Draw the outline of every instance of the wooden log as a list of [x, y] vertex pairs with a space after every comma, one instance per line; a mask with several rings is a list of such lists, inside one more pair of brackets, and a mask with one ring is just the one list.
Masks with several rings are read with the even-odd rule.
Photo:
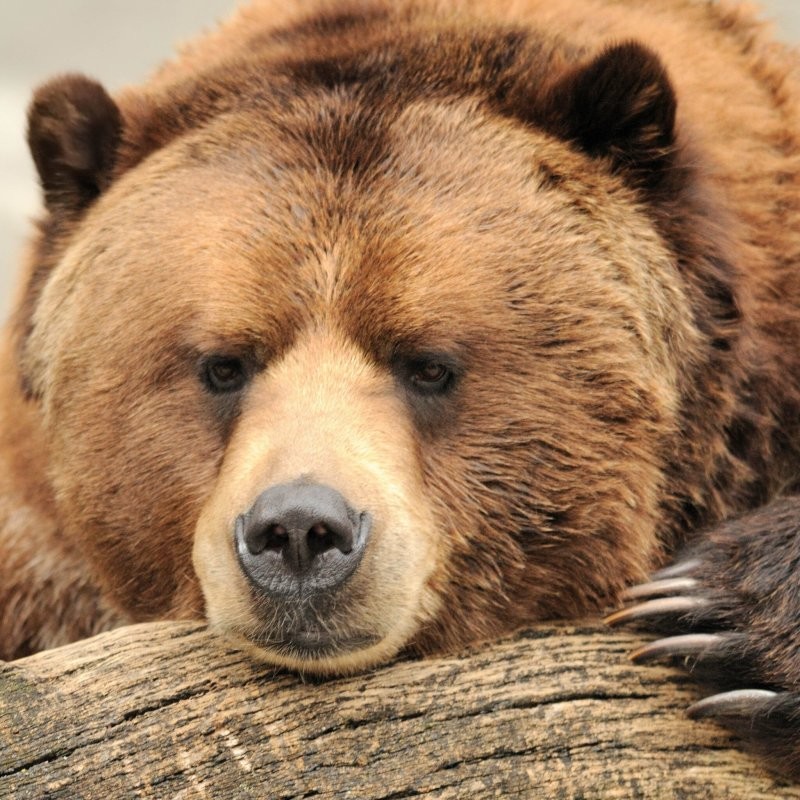
[[692, 723], [682, 711], [698, 694], [686, 676], [667, 668], [636, 668], [626, 654], [642, 640], [637, 635], [589, 626], [545, 626], [521, 633], [517, 637], [452, 657], [395, 663], [372, 673], [345, 679], [312, 681], [265, 666], [198, 624], [160, 623], [130, 627], [0, 666], [0, 797], [20, 800], [95, 798], [214, 798], [348, 798], [393, 800], [421, 796], [436, 798], [703, 798], [800, 798], [800, 788], [787, 785], [765, 771], [757, 760], [736, 750], [736, 742], [712, 723]]

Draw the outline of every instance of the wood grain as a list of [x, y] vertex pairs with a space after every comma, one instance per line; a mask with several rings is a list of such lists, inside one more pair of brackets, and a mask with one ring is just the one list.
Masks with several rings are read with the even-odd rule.
[[448, 658], [400, 662], [360, 677], [313, 682], [266, 667], [198, 624], [160, 623], [130, 627], [0, 667], [0, 797], [20, 800], [95, 798], [280, 798], [489, 798], [737, 798], [800, 798], [800, 788], [785, 785], [736, 748], [736, 742], [711, 723], [690, 723], [682, 711], [698, 694], [683, 674], [664, 668], [636, 668], [627, 661], [627, 652], [642, 641], [636, 635], [591, 627], [540, 627], [493, 645]]

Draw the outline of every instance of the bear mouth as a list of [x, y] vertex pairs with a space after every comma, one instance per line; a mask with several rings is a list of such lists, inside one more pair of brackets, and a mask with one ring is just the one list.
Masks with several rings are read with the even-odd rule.
[[337, 657], [372, 647], [380, 641], [382, 637], [376, 634], [365, 633], [343, 636], [336, 636], [324, 631], [311, 629], [300, 629], [275, 635], [252, 638], [252, 642], [263, 649], [281, 656], [301, 661], [314, 661], [333, 657]]
[[341, 639], [317, 632], [302, 631], [295, 633], [283, 640], [282, 645], [297, 650], [303, 650], [311, 654], [321, 655], [336, 652], [340, 653], [363, 649], [376, 644], [381, 638], [377, 636], [364, 634]]

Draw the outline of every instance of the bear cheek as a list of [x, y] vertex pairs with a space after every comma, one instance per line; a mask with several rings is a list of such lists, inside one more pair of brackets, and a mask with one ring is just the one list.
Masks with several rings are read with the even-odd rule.
[[81, 253], [68, 254], [49, 283], [41, 301], [40, 320], [29, 342], [30, 359], [36, 364], [39, 405], [50, 458], [50, 475], [56, 495], [62, 532], [71, 549], [83, 555], [107, 596], [134, 621], [168, 616], [195, 617], [202, 615], [203, 603], [191, 564], [192, 537], [199, 512], [214, 483], [223, 452], [223, 443], [209, 420], [193, 376], [160, 381], [151, 372], [171, 334], [166, 330], [153, 331], [152, 340], [161, 339], [161, 346], [151, 352], [146, 335], [129, 324], [124, 337], [107, 330], [110, 316], [95, 311], [79, 313], [77, 295], [66, 290]]
[[[91, 558], [107, 593], [136, 620], [168, 616], [196, 617], [202, 613], [202, 600], [190, 565], [194, 525], [205, 497], [212, 488], [223, 446], [209, 429], [200, 408], [193, 410], [196, 393], [189, 387], [180, 387], [173, 392], [138, 395], [135, 413], [131, 411], [129, 395], [121, 391], [111, 403], [107, 396], [84, 395], [77, 389], [70, 393], [70, 403], [62, 403], [57, 411], [58, 424], [51, 432], [53, 451], [61, 454], [53, 463], [53, 475], [66, 534]], [[91, 434], [77, 435], [89, 415], [95, 423]], [[102, 514], [87, 515], [87, 509], [102, 509]]]
[[[422, 486], [414, 429], [390, 377], [368, 364], [358, 352], [334, 335], [314, 334], [297, 343], [291, 352], [252, 383], [216, 484], [200, 516], [195, 535], [194, 559], [211, 623], [256, 645], [267, 660], [307, 671], [340, 673], [363, 669], [396, 653], [437, 610], [436, 598], [428, 587], [428, 578], [446, 556], [443, 537], [437, 536], [433, 515]], [[309, 486], [335, 493], [358, 516], [369, 515], [369, 529], [358, 564], [341, 584], [318, 589], [311, 599], [297, 591], [279, 592], [258, 584], [237, 552], [237, 519], [284, 487], [299, 487], [306, 492]], [[333, 637], [331, 652], [303, 648], [302, 637], [323, 631]], [[279, 555], [272, 552], [269, 569], [285, 570]]]

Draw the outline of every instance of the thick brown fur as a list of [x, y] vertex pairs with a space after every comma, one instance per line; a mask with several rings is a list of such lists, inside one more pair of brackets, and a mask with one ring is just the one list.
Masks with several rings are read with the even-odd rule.
[[[74, 75], [41, 89], [31, 111], [31, 146], [44, 184], [47, 212], [31, 250], [3, 357], [0, 415], [0, 656], [12, 657], [130, 620], [201, 616], [266, 648], [269, 658], [296, 666], [335, 671], [365, 667], [405, 647], [428, 653], [500, 633], [534, 620], [597, 611], [663, 559], [690, 533], [794, 488], [800, 444], [799, 122], [795, 60], [735, 5], [669, 0], [475, 0], [463, 3], [256, 3], [189, 47], [147, 83], [110, 100], [95, 84]], [[367, 652], [334, 654], [324, 663], [269, 649], [270, 631], [294, 624], [255, 604], [230, 546], [233, 522], [267, 486], [302, 476], [330, 484], [377, 518], [372, 547], [328, 626], [337, 632], [370, 630], [381, 642]], [[203, 388], [198, 365], [213, 352], [236, 356], [249, 367], [247, 390], [222, 399]], [[453, 387], [439, 397], [414, 395], [405, 373], [421, 354], [452, 363]]]

